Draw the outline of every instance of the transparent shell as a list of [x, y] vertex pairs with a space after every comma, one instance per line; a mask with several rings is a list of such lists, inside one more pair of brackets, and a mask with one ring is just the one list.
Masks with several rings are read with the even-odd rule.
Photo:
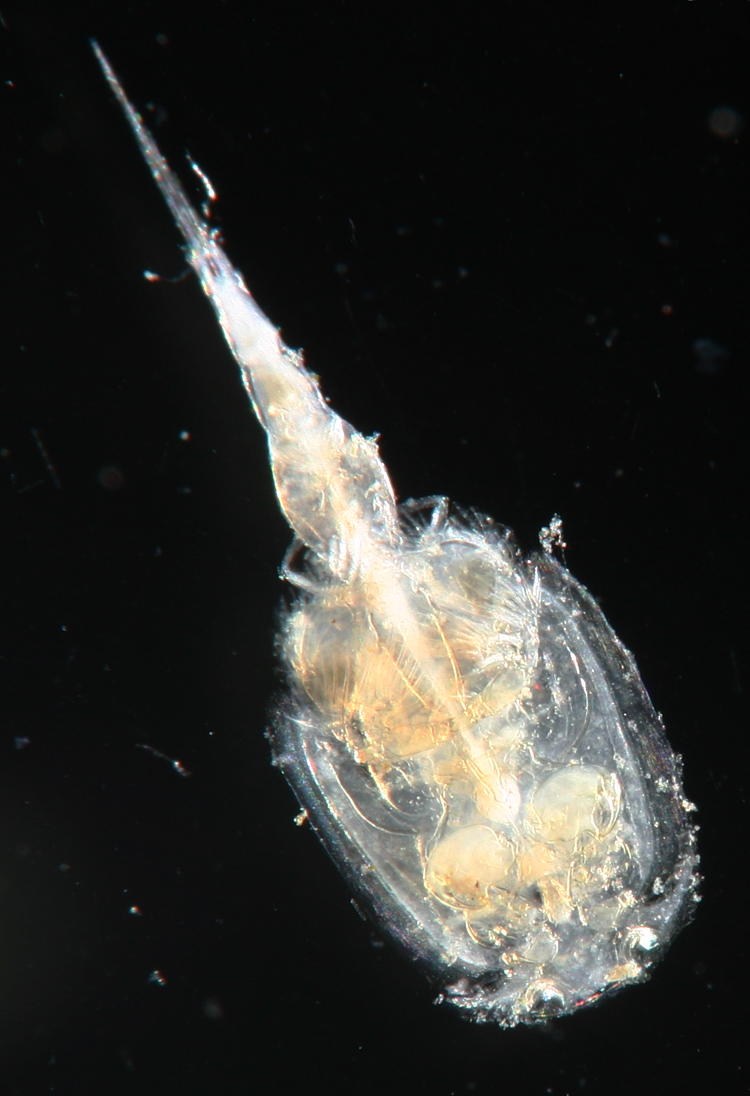
[[290, 614], [283, 643], [295, 701], [281, 707], [274, 744], [279, 762], [332, 858], [384, 927], [411, 953], [416, 953], [442, 986], [442, 998], [480, 1018], [509, 1025], [571, 1011], [626, 983], [642, 979], [686, 917], [694, 887], [694, 836], [680, 784], [679, 767], [633, 662], [587, 591], [549, 555], [521, 559], [508, 532], [486, 520], [452, 515], [444, 499], [405, 506], [398, 572], [432, 660], [451, 679], [464, 716], [459, 719], [434, 702], [422, 668], [405, 650], [398, 635], [375, 624], [348, 586], [321, 586]]
[[441, 986], [441, 997], [478, 1018], [509, 1025], [566, 1013], [644, 975], [688, 914], [695, 894], [695, 839], [678, 767], [632, 660], [585, 589], [546, 552], [523, 560], [507, 531], [485, 518], [460, 516], [442, 498], [398, 506], [375, 441], [362, 436], [330, 408], [299, 355], [286, 348], [210, 230], [192, 206], [97, 46], [94, 51], [187, 245], [187, 253], [238, 364], [256, 416], [265, 431], [278, 502], [297, 539], [284, 576], [301, 590], [280, 637], [291, 697], [279, 708], [274, 755], [335, 862], [384, 928], [425, 965]]

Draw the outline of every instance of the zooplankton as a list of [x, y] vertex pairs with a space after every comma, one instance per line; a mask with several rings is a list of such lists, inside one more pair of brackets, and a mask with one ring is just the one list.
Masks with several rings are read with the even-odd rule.
[[696, 887], [695, 837], [674, 756], [634, 664], [586, 590], [551, 556], [549, 535], [541, 553], [522, 559], [509, 532], [484, 518], [464, 517], [442, 498], [399, 506], [375, 444], [331, 411], [299, 356], [285, 347], [170, 169], [96, 44], [97, 58], [186, 243], [188, 257], [217, 316], [267, 440], [277, 498], [299, 545], [284, 572], [300, 593], [280, 636], [290, 690], [274, 736], [275, 757], [333, 859], [382, 926], [420, 959], [440, 982], [441, 997], [475, 1017], [508, 1026], [570, 1012], [644, 976], [689, 914]]

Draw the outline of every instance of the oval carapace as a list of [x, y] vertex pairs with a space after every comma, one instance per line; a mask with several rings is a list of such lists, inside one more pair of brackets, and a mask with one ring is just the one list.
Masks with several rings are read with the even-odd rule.
[[546, 550], [523, 559], [508, 531], [481, 516], [461, 514], [442, 498], [398, 506], [375, 442], [359, 434], [329, 407], [300, 356], [285, 347], [169, 168], [97, 46], [96, 54], [187, 244], [187, 254], [215, 310], [267, 439], [278, 501], [297, 539], [283, 574], [299, 591], [280, 638], [290, 689], [278, 710], [273, 741], [276, 760], [335, 862], [382, 927], [425, 964], [445, 999], [475, 1017], [510, 1025], [567, 1013], [645, 975], [690, 912], [696, 887], [695, 833], [681, 785], [680, 769], [634, 664], [588, 592]]

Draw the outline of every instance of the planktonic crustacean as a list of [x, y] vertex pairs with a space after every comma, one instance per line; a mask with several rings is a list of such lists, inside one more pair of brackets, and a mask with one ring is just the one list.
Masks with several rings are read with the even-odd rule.
[[286, 348], [162, 156], [98, 46], [93, 49], [185, 241], [187, 257], [215, 311], [267, 440], [278, 501], [296, 539], [284, 572], [299, 594], [283, 625], [280, 646], [288, 677], [288, 696], [278, 709], [274, 756], [332, 858], [381, 926], [423, 961], [440, 986], [440, 997], [471, 1015], [507, 1026], [571, 1012], [622, 986], [642, 980], [690, 913], [697, 889], [695, 835], [675, 758], [633, 661], [588, 593], [553, 557], [549, 530], [540, 553], [522, 558], [509, 531], [480, 516], [466, 516], [440, 497], [399, 506], [375, 441], [361, 435], [330, 408], [300, 355]]

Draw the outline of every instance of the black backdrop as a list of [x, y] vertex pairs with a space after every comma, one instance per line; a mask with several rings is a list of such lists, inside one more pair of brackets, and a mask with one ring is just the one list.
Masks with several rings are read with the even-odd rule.
[[[744, 622], [745, 413], [739, 383], [747, 361], [748, 6], [683, 0], [649, 9], [503, 2], [488, 15], [471, 3], [444, 15], [425, 5], [228, 3], [196, 10], [162, 4], [2, 6], [4, 295], [0, 408], [3, 531], [0, 786], [0, 1065], [3, 1092], [328, 1092], [568, 1094], [747, 1090], [744, 1010], [747, 959], [746, 682], [739, 631]], [[555, 511], [564, 517], [570, 569], [592, 590], [637, 661], [686, 767], [686, 789], [700, 807], [704, 902], [649, 984], [545, 1029], [506, 1031], [470, 1025], [432, 1004], [429, 986], [351, 907], [345, 887], [311, 834], [291, 825], [297, 804], [269, 762], [264, 732], [275, 679], [273, 652], [278, 563], [289, 539], [272, 494], [262, 437], [166, 214], [86, 44], [95, 35], [182, 176], [188, 148], [221, 193], [216, 213], [231, 255], [291, 346], [303, 346], [335, 407], [363, 432], [383, 432], [382, 451], [402, 497], [444, 493], [512, 525], [526, 550]]]

